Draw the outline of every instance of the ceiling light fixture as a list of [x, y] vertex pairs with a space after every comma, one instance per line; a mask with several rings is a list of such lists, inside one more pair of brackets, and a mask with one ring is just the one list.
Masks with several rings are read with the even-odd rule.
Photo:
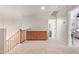
[[45, 10], [45, 7], [43, 6], [42, 5], [41, 10]]

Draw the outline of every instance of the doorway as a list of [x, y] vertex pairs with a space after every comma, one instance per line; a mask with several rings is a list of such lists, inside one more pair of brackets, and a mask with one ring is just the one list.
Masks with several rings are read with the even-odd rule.
[[57, 37], [57, 23], [56, 19], [49, 19], [48, 22], [48, 35], [49, 39], [56, 39]]
[[69, 46], [72, 47], [79, 47], [79, 8], [73, 10], [68, 14], [70, 15], [69, 18], [70, 16], [69, 21], [69, 27], [68, 34]]

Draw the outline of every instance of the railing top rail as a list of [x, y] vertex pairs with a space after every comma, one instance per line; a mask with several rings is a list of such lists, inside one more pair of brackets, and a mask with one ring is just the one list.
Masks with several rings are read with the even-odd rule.
[[8, 40], [12, 38], [16, 35], [22, 30], [20, 29], [14, 33]]

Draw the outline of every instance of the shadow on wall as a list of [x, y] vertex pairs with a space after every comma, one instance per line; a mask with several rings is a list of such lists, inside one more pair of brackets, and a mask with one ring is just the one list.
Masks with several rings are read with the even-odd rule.
[[5, 31], [7, 30], [3, 29], [0, 29], [0, 54], [3, 54], [4, 53], [5, 43], [4, 44], [5, 40], [6, 36], [5, 37], [6, 33]]

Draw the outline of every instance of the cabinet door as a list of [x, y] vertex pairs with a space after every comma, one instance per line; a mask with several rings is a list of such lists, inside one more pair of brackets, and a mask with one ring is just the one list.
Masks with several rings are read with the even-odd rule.
[[27, 35], [27, 40], [46, 40], [47, 39], [47, 35], [46, 31], [28, 31], [26, 37]]

